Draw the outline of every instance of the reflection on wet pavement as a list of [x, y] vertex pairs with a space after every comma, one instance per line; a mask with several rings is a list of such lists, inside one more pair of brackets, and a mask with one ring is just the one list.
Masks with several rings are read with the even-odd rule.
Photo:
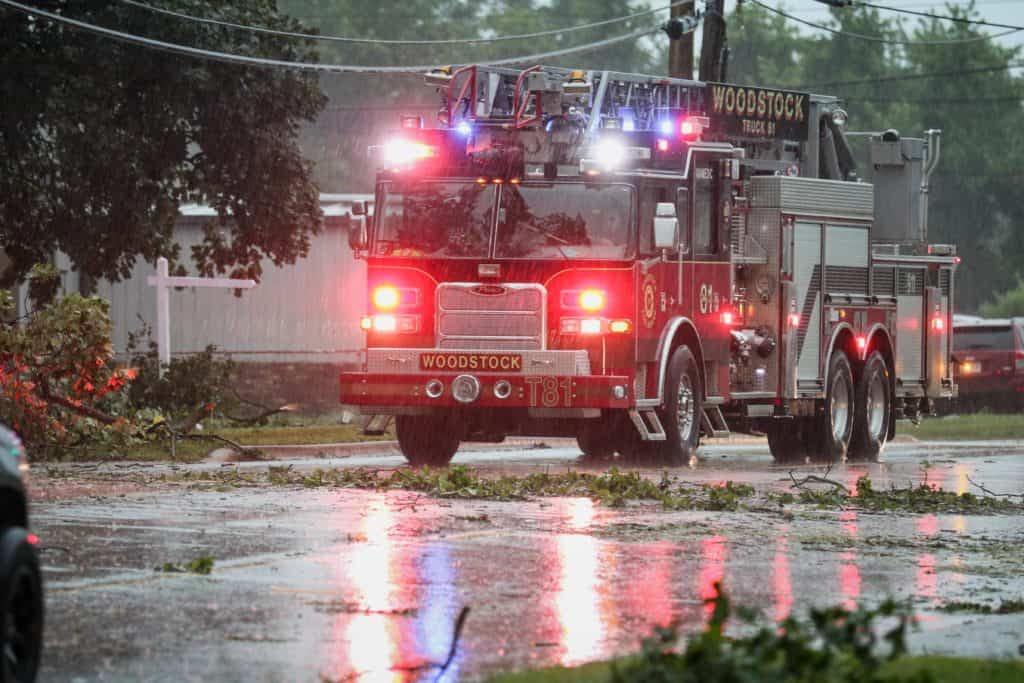
[[[759, 608], [768, 620], [804, 615], [807, 607], [879, 601], [889, 596], [912, 600], [923, 618], [913, 646], [939, 652], [1013, 656], [1024, 635], [1024, 616], [952, 616], [934, 610], [948, 600], [1022, 596], [1018, 554], [1024, 537], [1019, 517], [869, 514], [852, 510], [805, 510], [756, 513], [668, 512], [646, 503], [613, 510], [586, 499], [548, 499], [523, 502], [435, 500], [403, 492], [331, 491], [293, 488], [158, 492], [37, 505], [35, 521], [44, 544], [69, 550], [44, 554], [49, 591], [48, 654], [43, 680], [302, 680], [402, 681], [433, 680], [451, 645], [454, 622], [463, 605], [472, 607], [458, 652], [443, 681], [474, 679], [493, 672], [556, 664], [573, 665], [634, 650], [652, 628], [678, 622], [685, 633], [700, 628], [708, 616], [707, 600], [721, 581], [735, 603]], [[829, 476], [851, 487], [866, 472], [878, 486], [926, 481], [950, 490], [973, 490], [968, 478], [1007, 490], [1021, 490], [1024, 474], [1019, 455], [966, 457], [928, 451], [920, 457], [898, 457], [884, 464], [835, 467]], [[744, 480], [762, 489], [789, 489], [787, 470], [770, 465], [762, 455], [746, 457], [746, 469], [707, 461], [679, 476], [707, 481]], [[152, 572], [153, 566], [208, 554], [217, 561], [210, 577]], [[528, 458], [501, 464], [501, 470], [540, 467]], [[963, 621], [972, 618], [972, 638], [960, 638]], [[98, 645], [93, 634], [101, 625], [106, 638]]]

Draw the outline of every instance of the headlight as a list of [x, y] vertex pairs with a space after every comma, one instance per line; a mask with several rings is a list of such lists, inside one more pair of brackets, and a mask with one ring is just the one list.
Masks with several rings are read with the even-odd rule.
[[18, 436], [7, 428], [0, 426], [0, 467], [19, 479], [23, 478], [28, 471], [29, 467], [24, 447]]

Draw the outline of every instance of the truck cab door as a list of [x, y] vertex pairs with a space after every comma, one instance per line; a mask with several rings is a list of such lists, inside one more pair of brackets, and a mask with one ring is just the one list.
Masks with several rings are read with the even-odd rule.
[[694, 153], [689, 176], [689, 200], [692, 207], [691, 249], [692, 279], [690, 302], [692, 300], [691, 317], [697, 327], [703, 341], [707, 395], [720, 395], [727, 388], [731, 328], [724, 320], [724, 312], [732, 313], [732, 273], [730, 235], [731, 197], [731, 179], [723, 176], [723, 156], [719, 153]]

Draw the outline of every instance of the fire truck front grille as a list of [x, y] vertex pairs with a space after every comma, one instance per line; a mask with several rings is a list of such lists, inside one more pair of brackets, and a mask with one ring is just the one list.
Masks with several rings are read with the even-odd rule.
[[544, 348], [545, 335], [546, 291], [540, 284], [512, 284], [494, 285], [478, 283], [444, 283], [437, 288], [437, 318], [438, 344], [440, 348], [490, 349], [511, 350], [540, 350]]

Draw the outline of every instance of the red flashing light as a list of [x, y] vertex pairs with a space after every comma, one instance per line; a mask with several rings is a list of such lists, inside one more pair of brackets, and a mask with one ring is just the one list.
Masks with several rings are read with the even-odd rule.
[[657, 139], [657, 150], [660, 152], [667, 152], [669, 149], [669, 141], [666, 139]]
[[726, 310], [721, 313], [720, 317], [722, 324], [728, 326], [732, 326], [735, 321], [735, 314], [730, 310]]
[[954, 256], [954, 263], [956, 264], [960, 264], [962, 260], [960, 256], [956, 256], [955, 258]]
[[705, 127], [708, 125], [706, 117], [689, 117], [680, 121], [679, 129], [680, 135], [686, 139], [695, 139], [700, 137]]
[[866, 347], [867, 342], [866, 337], [862, 336], [856, 336], [856, 346], [859, 351], [863, 351]]
[[800, 323], [800, 315], [797, 313], [790, 313], [788, 317], [788, 321], [791, 327], [799, 327]]
[[604, 309], [606, 302], [606, 295], [604, 291], [593, 289], [588, 289], [581, 292], [579, 298], [579, 304], [582, 309], [589, 312], [597, 312]]
[[26, 537], [26, 541], [29, 545], [36, 546], [39, 544], [39, 538], [36, 534], [30, 533]]
[[940, 332], [945, 329], [945, 322], [944, 318], [940, 317], [935, 317], [932, 321], [932, 327], [935, 331]]
[[372, 298], [374, 306], [381, 311], [390, 311], [395, 309], [399, 306], [400, 300], [400, 294], [396, 287], [388, 285], [383, 285], [376, 288], [373, 292]]
[[436, 149], [432, 146], [422, 143], [399, 138], [390, 141], [384, 145], [383, 155], [386, 163], [391, 166], [403, 166], [436, 156]]

